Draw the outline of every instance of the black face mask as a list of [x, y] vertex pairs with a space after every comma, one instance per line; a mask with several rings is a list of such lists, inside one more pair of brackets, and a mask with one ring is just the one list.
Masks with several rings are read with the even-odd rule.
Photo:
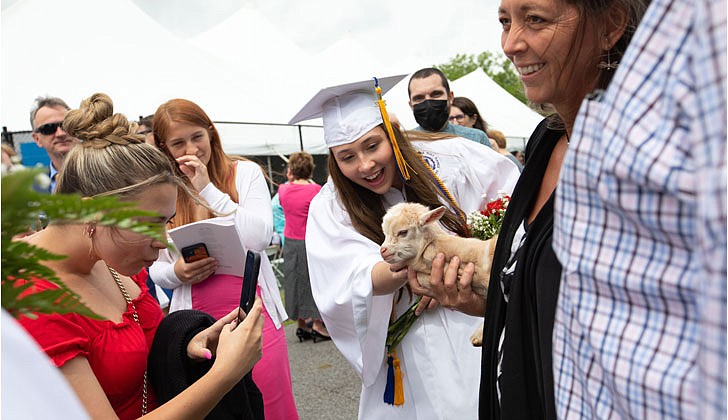
[[424, 129], [428, 131], [436, 132], [442, 129], [445, 125], [449, 118], [448, 101], [446, 100], [434, 100], [427, 100], [413, 106], [414, 117], [417, 123]]

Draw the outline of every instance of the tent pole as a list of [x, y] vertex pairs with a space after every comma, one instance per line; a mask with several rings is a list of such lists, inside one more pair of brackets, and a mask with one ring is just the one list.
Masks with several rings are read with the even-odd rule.
[[274, 189], [273, 184], [273, 176], [271, 166], [271, 159], [269, 154], [267, 157], [268, 180], [269, 188], [269, 190], [272, 197]]
[[304, 151], [302, 135], [302, 129], [301, 125], [298, 125], [299, 136], [300, 150], [303, 151]]

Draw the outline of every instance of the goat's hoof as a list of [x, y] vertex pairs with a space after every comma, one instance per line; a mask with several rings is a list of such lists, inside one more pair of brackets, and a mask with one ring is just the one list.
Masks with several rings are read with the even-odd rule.
[[481, 325], [471, 336], [470, 338], [471, 344], [475, 347], [482, 347], [483, 341], [483, 328]]

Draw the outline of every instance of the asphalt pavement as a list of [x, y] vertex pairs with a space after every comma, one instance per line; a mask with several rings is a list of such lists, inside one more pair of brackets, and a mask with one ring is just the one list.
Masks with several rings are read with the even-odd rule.
[[293, 392], [300, 420], [357, 420], [361, 382], [351, 366], [341, 355], [332, 341], [328, 341], [313, 343], [312, 339], [300, 343], [295, 334], [297, 324], [291, 323], [285, 327], [290, 362]]

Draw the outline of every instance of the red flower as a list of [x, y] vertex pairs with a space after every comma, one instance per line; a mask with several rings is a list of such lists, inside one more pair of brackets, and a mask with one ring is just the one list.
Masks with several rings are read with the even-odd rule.
[[498, 234], [501, 228], [502, 220], [504, 216], [510, 200], [510, 196], [501, 193], [494, 199], [488, 202], [482, 210], [472, 212], [468, 217], [468, 223], [470, 227], [472, 236], [483, 240], [487, 240]]
[[491, 215], [498, 215], [502, 213], [506, 208], [506, 204], [510, 199], [510, 197], [506, 195], [498, 198], [487, 203], [486, 208], [480, 213], [486, 216]]

